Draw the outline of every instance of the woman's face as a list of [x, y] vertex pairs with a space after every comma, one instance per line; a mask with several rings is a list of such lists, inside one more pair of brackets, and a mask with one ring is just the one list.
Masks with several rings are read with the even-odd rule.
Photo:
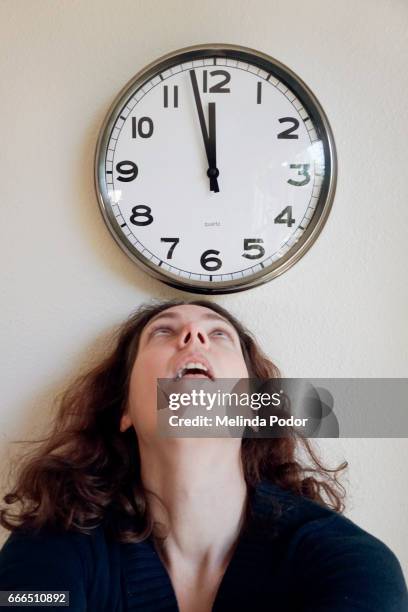
[[174, 378], [182, 366], [188, 362], [203, 362], [209, 369], [214, 378], [247, 378], [249, 374], [242, 352], [238, 333], [229, 321], [211, 309], [196, 305], [181, 305], [171, 307], [158, 314], [147, 323], [141, 334], [137, 356], [131, 372], [128, 407], [121, 420], [121, 432], [133, 424], [138, 434], [142, 437], [154, 431], [156, 426], [157, 396], [157, 378]]

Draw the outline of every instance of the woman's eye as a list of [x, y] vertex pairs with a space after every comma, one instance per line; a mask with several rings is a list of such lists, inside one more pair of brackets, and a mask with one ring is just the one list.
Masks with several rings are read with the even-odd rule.
[[229, 335], [226, 331], [219, 329], [213, 331], [213, 334], [217, 334], [217, 335], [221, 334], [222, 336], [229, 337]]
[[[167, 336], [173, 333], [173, 329], [168, 327], [165, 327], [161, 326], [163, 327], [158, 327], [153, 329], [150, 334], [152, 336], [163, 335]], [[228, 332], [224, 330], [220, 329], [216, 329], [211, 332], [211, 335], [215, 335], [221, 338], [223, 337], [225, 338], [229, 338], [230, 336]]]
[[164, 327], [158, 327], [160, 328], [155, 328], [152, 332], [152, 334], [155, 334], [160, 333], [160, 336], [163, 332], [164, 334], [171, 333], [172, 330], [170, 328]]

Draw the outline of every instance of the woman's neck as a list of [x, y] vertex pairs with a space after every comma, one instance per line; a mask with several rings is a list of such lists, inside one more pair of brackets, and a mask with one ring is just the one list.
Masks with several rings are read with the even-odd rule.
[[[168, 569], [184, 567], [192, 572], [203, 571], [216, 574], [222, 572], [228, 564], [244, 520], [247, 497], [247, 490], [242, 468], [240, 449], [241, 439], [181, 439], [168, 441], [155, 448], [140, 446], [143, 485], [146, 489], [155, 495], [149, 495], [149, 506], [154, 522], [163, 525], [166, 538], [160, 552]], [[156, 499], [155, 494], [163, 502], [164, 506]], [[155, 531], [162, 536], [162, 529]]]

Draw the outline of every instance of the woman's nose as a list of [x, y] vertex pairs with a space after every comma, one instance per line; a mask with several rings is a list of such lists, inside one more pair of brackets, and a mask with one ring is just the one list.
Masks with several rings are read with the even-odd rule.
[[182, 348], [189, 344], [193, 344], [197, 343], [201, 346], [206, 346], [209, 342], [209, 340], [206, 332], [200, 325], [193, 323], [189, 323], [183, 327], [180, 337], [180, 344]]

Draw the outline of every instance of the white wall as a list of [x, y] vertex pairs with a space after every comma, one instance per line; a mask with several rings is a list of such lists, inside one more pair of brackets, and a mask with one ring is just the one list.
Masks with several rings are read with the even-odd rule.
[[[339, 158], [339, 182], [333, 209], [322, 234], [307, 255], [284, 275], [252, 291], [215, 299], [235, 312], [261, 339], [264, 347], [288, 377], [404, 377], [408, 376], [407, 273], [408, 184], [407, 180], [408, 92], [408, 4], [403, 0], [308, 0], [257, 0], [249, 3], [245, 0], [116, 0], [1, 0], [0, 5], [0, 76], [2, 87], [0, 122], [2, 314], [1, 320], [3, 365], [2, 400], [0, 425], [3, 447], [1, 458], [8, 457], [7, 440], [26, 436], [46, 421], [51, 398], [94, 352], [100, 350], [110, 330], [142, 302], [151, 298], [194, 297], [147, 278], [114, 244], [99, 213], [93, 186], [93, 157], [98, 131], [107, 109], [121, 87], [142, 67], [167, 52], [200, 42], [229, 42], [260, 49], [288, 65], [308, 83], [326, 110], [336, 138]], [[408, 457], [407, 440], [353, 440], [319, 442], [329, 458], [350, 460], [350, 496], [349, 517], [387, 543], [396, 552], [408, 576], [408, 480], [405, 473]]]

